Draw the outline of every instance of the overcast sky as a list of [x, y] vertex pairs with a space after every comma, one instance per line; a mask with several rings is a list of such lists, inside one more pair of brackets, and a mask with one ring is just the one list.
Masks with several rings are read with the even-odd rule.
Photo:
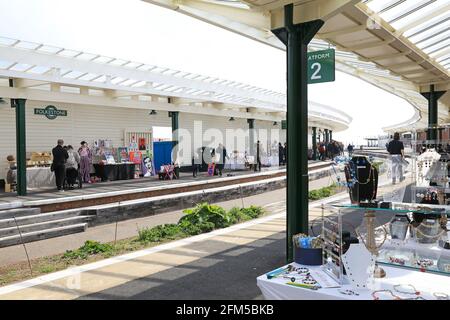
[[[0, 0], [0, 36], [36, 42], [145, 63], [242, 82], [282, 92], [285, 92], [285, 52], [235, 34], [194, 19], [190, 17], [137, 0]], [[349, 130], [332, 136], [343, 141], [356, 143], [364, 137], [382, 134], [382, 127], [404, 121], [413, 116], [413, 109], [406, 101], [349, 75], [337, 72], [335, 82], [309, 85], [309, 100], [329, 105], [344, 111], [354, 118]]]

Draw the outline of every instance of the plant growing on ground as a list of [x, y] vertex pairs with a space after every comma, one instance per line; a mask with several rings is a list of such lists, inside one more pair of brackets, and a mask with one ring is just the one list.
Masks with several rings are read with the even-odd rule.
[[223, 208], [219, 206], [215, 205], [211, 205], [207, 203], [200, 203], [195, 207], [191, 209], [187, 209], [183, 211], [186, 215], [179, 220], [179, 225], [183, 227], [189, 224], [198, 225], [209, 225], [206, 223], [212, 223], [215, 228], [221, 228], [229, 226], [231, 223], [231, 218]]
[[114, 246], [110, 244], [97, 242], [98, 241], [87, 240], [84, 245], [79, 248], [75, 250], [68, 250], [63, 256], [63, 258], [68, 259], [86, 259], [89, 255], [102, 254], [108, 256], [112, 254], [114, 250]]
[[337, 186], [336, 184], [332, 184], [332, 185], [315, 190], [310, 191], [308, 196], [309, 200], [320, 200], [320, 199], [328, 197], [332, 195], [336, 192]]
[[261, 207], [252, 205], [252, 206], [246, 208], [242, 208], [241, 211], [243, 214], [249, 217], [251, 218], [249, 219], [253, 219], [257, 218], [263, 214], [264, 214], [264, 209]]
[[179, 225], [175, 224], [164, 224], [160, 225], [150, 228], [143, 228], [138, 231], [138, 240], [142, 242], [158, 242], [167, 239], [174, 239], [182, 235], [182, 231]]

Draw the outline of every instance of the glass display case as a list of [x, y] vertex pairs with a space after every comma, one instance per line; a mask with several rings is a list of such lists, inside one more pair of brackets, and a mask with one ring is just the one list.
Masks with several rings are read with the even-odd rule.
[[[337, 208], [342, 224], [346, 224], [346, 218], [353, 216], [351, 220], [355, 223], [356, 217], [360, 217], [361, 221], [360, 227], [354, 227], [359, 239], [377, 255], [377, 264], [381, 266], [386, 265], [424, 272], [436, 273], [450, 276], [450, 244], [448, 236], [448, 218], [450, 211], [450, 206], [408, 203], [390, 203], [388, 208], [367, 208], [354, 205], [334, 205], [335, 209], [329, 212], [334, 215]], [[371, 215], [376, 222], [373, 226], [373, 230], [367, 230], [363, 233], [358, 233], [358, 228], [365, 225], [366, 218]], [[368, 240], [370, 234], [372, 238]]]

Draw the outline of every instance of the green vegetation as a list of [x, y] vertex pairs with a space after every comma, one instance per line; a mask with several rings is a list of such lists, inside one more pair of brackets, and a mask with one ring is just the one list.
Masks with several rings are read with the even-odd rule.
[[380, 171], [380, 167], [383, 163], [383, 161], [374, 161], [373, 163], [372, 161], [372, 166], [377, 169], [378, 173]]
[[143, 228], [138, 230], [138, 236], [127, 239], [119, 240], [115, 243], [105, 243], [89, 240], [84, 243], [84, 245], [74, 250], [69, 250], [62, 254], [35, 259], [31, 261], [33, 272], [32, 277], [27, 262], [0, 267], [0, 285], [5, 285], [14, 282], [24, 280], [28, 278], [65, 269], [69, 267], [93, 262], [113, 256], [150, 247], [158, 244], [199, 234], [222, 228], [259, 217], [265, 213], [263, 207], [253, 206], [245, 208], [234, 207], [228, 211], [219, 206], [206, 203], [200, 203], [196, 207], [184, 210], [185, 215], [179, 220], [177, 224], [166, 224], [160, 225], [150, 228]]
[[89, 255], [102, 254], [105, 256], [111, 256], [114, 251], [114, 247], [110, 244], [97, 242], [98, 241], [87, 240], [84, 245], [79, 248], [75, 250], [69, 250], [64, 253], [63, 258], [66, 259], [86, 259]]
[[310, 191], [308, 196], [309, 200], [319, 200], [324, 198], [329, 197], [339, 192], [338, 185], [336, 184], [332, 184], [332, 185], [315, 190]]
[[164, 224], [151, 228], [146, 228], [138, 230], [138, 240], [145, 243], [152, 242], [159, 242], [165, 239], [172, 239], [170, 240], [176, 239], [181, 235], [182, 231], [180, 227], [176, 224]]

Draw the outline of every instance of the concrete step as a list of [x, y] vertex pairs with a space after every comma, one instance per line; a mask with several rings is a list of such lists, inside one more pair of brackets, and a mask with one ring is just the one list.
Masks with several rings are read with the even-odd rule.
[[41, 213], [41, 212], [40, 208], [13, 208], [15, 209], [1, 210], [0, 211], [0, 219], [6, 219], [16, 217], [16, 218], [34, 215]]
[[[19, 226], [28, 225], [49, 221], [55, 220], [59, 220], [67, 218], [74, 217], [81, 215], [82, 210], [65, 210], [67, 211], [62, 211], [46, 213], [42, 213], [21, 217], [16, 218], [17, 223]], [[16, 224], [13, 218], [6, 219], [0, 219], [0, 229], [16, 227]]]
[[[47, 229], [25, 233], [22, 233], [22, 238], [24, 243], [31, 242], [66, 235], [75, 233], [84, 232], [87, 227], [87, 223], [80, 223], [71, 225]], [[14, 245], [21, 244], [21, 238], [19, 234], [0, 238], [0, 248]]]
[[[22, 234], [41, 230], [52, 229], [59, 227], [67, 226], [86, 222], [90, 221], [94, 217], [90, 216], [73, 216], [75, 217], [70, 217], [62, 219], [46, 221], [37, 223], [22, 225], [19, 226], [20, 231]], [[19, 231], [17, 227], [13, 226], [14, 227], [0, 228], [0, 237], [6, 237], [19, 234]]]

